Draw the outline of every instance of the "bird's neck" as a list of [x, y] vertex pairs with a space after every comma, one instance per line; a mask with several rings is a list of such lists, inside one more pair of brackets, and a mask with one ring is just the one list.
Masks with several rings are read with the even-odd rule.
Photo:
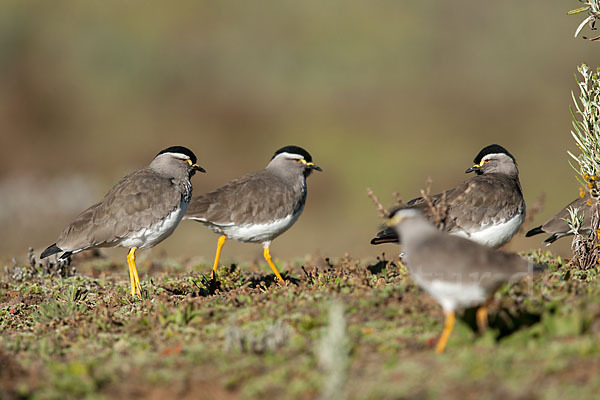
[[287, 185], [291, 186], [294, 190], [299, 192], [306, 190], [306, 178], [303, 174], [299, 174], [296, 170], [292, 172], [283, 170], [276, 168], [269, 168], [269, 165], [266, 169], [269, 173], [279, 178], [284, 181]]
[[414, 241], [418, 243], [424, 239], [432, 235], [436, 235], [440, 233], [438, 229], [434, 227], [431, 223], [424, 218], [419, 217], [410, 220], [403, 223], [398, 227], [400, 235], [404, 244], [410, 247], [410, 243]]
[[156, 174], [164, 178], [168, 179], [172, 179], [178, 182], [189, 180], [189, 173], [188, 169], [182, 164], [178, 160], [176, 164], [173, 160], [164, 159], [166, 158], [156, 157], [150, 164], [147, 168], [154, 172]]
[[493, 169], [484, 171], [479, 171], [479, 175], [500, 174], [507, 176], [514, 179], [518, 180], [519, 174], [518, 167], [515, 165], [502, 165], [500, 166], [495, 166]]

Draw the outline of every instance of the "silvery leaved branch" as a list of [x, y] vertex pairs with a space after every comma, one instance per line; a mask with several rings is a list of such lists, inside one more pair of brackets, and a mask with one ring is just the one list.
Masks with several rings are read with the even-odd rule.
[[599, 194], [597, 181], [600, 174], [600, 87], [599, 70], [592, 71], [585, 63], [577, 68], [582, 78], [577, 81], [580, 92], [578, 99], [573, 92], [572, 95], [574, 105], [571, 109], [573, 129], [571, 133], [580, 151], [578, 155], [568, 152], [571, 157], [576, 161], [570, 164], [578, 174], [580, 182], [588, 188], [593, 197], [597, 199]]
[[[590, 194], [588, 203], [591, 207], [584, 212], [590, 213], [591, 224], [589, 233], [581, 233], [581, 222], [578, 218], [576, 210], [569, 210], [570, 216], [570, 226], [575, 235], [572, 244], [573, 256], [572, 263], [580, 269], [597, 268], [600, 260], [600, 237], [595, 233], [600, 232], [600, 189], [598, 182], [600, 175], [600, 88], [599, 69], [591, 70], [585, 63], [577, 68], [581, 78], [576, 80], [579, 88], [579, 96], [572, 95], [574, 105], [571, 109], [573, 127], [571, 134], [579, 148], [580, 154], [568, 153], [574, 161], [570, 163], [572, 167], [578, 174], [578, 179]], [[582, 190], [582, 198], [586, 192]]]
[[[589, 26], [590, 30], [596, 30], [596, 21], [600, 19], [600, 0], [579, 0], [579, 2], [583, 4], [583, 6], [568, 12], [568, 15], [572, 15], [582, 13], [586, 13], [587, 17], [580, 23], [575, 32], [575, 37], [577, 37], [586, 25]], [[600, 39], [600, 36], [592, 37], [581, 36], [585, 39], [593, 41]]]
[[568, 224], [570, 229], [575, 235], [579, 235], [580, 233], [581, 223], [582, 225], [584, 217], [583, 215], [579, 215], [579, 208], [576, 208], [570, 207], [566, 210], [569, 212], [569, 218], [564, 219]]

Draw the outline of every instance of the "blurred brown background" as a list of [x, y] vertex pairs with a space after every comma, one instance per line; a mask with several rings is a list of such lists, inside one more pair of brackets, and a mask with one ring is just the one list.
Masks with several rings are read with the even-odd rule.
[[[387, 205], [393, 203], [392, 192], [399, 191], [405, 200], [415, 197], [431, 176], [435, 192], [462, 182], [475, 154], [486, 144], [499, 143], [508, 148], [519, 161], [522, 183], [529, 206], [544, 192], [548, 196], [543, 211], [534, 218], [537, 225], [576, 196], [578, 188], [566, 151], [576, 149], [570, 135], [570, 91], [576, 88], [574, 76], [578, 64], [600, 65], [600, 45], [572, 37], [582, 17], [565, 14], [579, 2], [517, 1], [338, 1], [198, 1], [169, 4], [147, 2], [7, 1], [0, 3], [0, 256], [3, 261], [13, 256], [23, 257], [29, 245], [39, 251], [49, 245], [72, 218], [102, 196], [122, 176], [149, 163], [158, 150], [171, 145], [185, 145], [194, 150], [207, 173], [193, 178], [195, 192], [210, 190], [239, 175], [264, 167], [276, 149], [289, 143], [306, 147], [325, 172], [310, 177], [308, 205], [298, 223], [271, 246], [274, 257], [292, 261], [313, 254], [336, 257], [346, 252], [362, 257], [398, 251], [390, 246], [371, 247], [368, 243], [381, 222], [365, 190], [370, 186]], [[212, 260], [217, 237], [199, 224], [185, 221], [171, 237], [145, 255], [192, 256]], [[227, 242], [223, 261], [260, 259], [261, 247]], [[525, 238], [521, 235], [508, 246], [512, 251], [539, 247], [543, 237]], [[567, 256], [570, 240], [564, 239], [550, 249]], [[124, 261], [124, 250], [115, 253]]]

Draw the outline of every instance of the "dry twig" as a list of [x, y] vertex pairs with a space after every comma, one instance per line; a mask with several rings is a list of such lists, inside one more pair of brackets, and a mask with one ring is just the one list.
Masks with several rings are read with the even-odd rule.
[[380, 217], [384, 218], [388, 216], [389, 214], [388, 210], [382, 205], [378, 198], [370, 188], [367, 188], [367, 196], [372, 199], [377, 209], [377, 211]]

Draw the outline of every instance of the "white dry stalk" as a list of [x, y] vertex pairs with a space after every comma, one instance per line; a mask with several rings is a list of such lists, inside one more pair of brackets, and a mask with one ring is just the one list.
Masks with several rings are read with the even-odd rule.
[[344, 307], [340, 302], [336, 301], [329, 306], [329, 321], [325, 332], [319, 343], [317, 351], [319, 365], [323, 373], [323, 389], [321, 395], [321, 399], [328, 400], [339, 400], [347, 398], [347, 393], [345, 386], [347, 381], [348, 359], [348, 341], [346, 333], [346, 323], [344, 315]]
[[[595, 24], [597, 20], [600, 20], [600, 0], [580, 0], [578, 1], [584, 5], [582, 7], [569, 11], [567, 15], [572, 15], [577, 14], [585, 11], [588, 15], [579, 25], [576, 30], [574, 35], [576, 38], [587, 24], [591, 30], [596, 30]], [[585, 39], [592, 40], [596, 40], [600, 39], [600, 36], [590, 38], [584, 37]]]
[[600, 85], [599, 70], [593, 71], [584, 63], [577, 68], [583, 79], [576, 81], [581, 92], [577, 100], [573, 92], [572, 95], [574, 106], [571, 110], [573, 121], [572, 120], [573, 129], [571, 133], [581, 153], [578, 155], [568, 152], [571, 157], [578, 163], [575, 165], [571, 164], [574, 169], [580, 176], [580, 183], [586, 187], [588, 183], [588, 178], [593, 176], [597, 177], [600, 176]]

